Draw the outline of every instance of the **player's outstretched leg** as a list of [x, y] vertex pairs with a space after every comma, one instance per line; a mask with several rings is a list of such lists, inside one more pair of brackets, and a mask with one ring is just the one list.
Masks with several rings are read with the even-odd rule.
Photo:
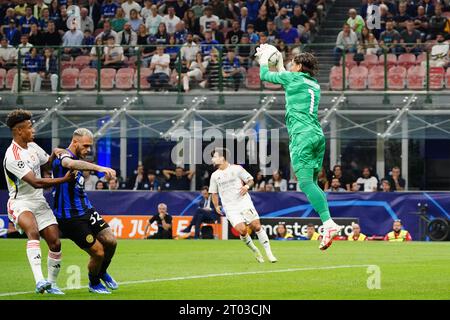
[[303, 168], [296, 172], [300, 188], [304, 193], [314, 209], [319, 215], [324, 227], [324, 234], [319, 247], [321, 250], [325, 250], [331, 246], [333, 240], [339, 233], [341, 229], [331, 218], [327, 200], [324, 192], [318, 185], [314, 179], [314, 169]]
[[117, 290], [119, 286], [115, 280], [111, 276], [107, 271], [115, 252], [117, 245], [117, 241], [111, 229], [107, 228], [98, 233], [97, 238], [102, 244], [104, 249], [104, 258], [100, 272], [100, 279], [104, 282], [106, 286], [112, 290]]
[[46, 241], [49, 249], [48, 254], [47, 262], [48, 272], [48, 276], [47, 280], [51, 283], [51, 287], [45, 291], [50, 294], [61, 295], [65, 294], [57, 287], [57, 278], [61, 269], [61, 259], [62, 255], [61, 250], [61, 243], [59, 237], [59, 229], [57, 225], [51, 225], [41, 231], [41, 235]]
[[88, 266], [89, 275], [88, 273], [89, 281], [89, 292], [103, 294], [110, 294], [111, 292], [107, 290], [107, 288], [101, 283], [100, 278], [100, 274], [104, 257], [104, 250], [103, 246], [100, 242], [96, 240], [92, 246], [86, 250], [90, 256], [90, 260]]
[[258, 238], [266, 253], [266, 255], [268, 259], [271, 263], [274, 263], [278, 261], [276, 257], [273, 254], [271, 248], [269, 239], [266, 232], [264, 228], [262, 228], [261, 224], [259, 219], [252, 221], [250, 225], [252, 229], [253, 230], [254, 230]]
[[259, 249], [256, 247], [247, 231], [247, 227], [245, 223], [240, 223], [233, 227], [240, 233], [240, 238], [250, 249], [255, 255], [256, 260], [260, 263], [264, 263], [264, 259]]
[[40, 237], [36, 220], [32, 212], [28, 211], [23, 211], [17, 218], [16, 224], [24, 231], [28, 238], [26, 251], [28, 260], [32, 270], [36, 285], [35, 289], [36, 293], [43, 293], [51, 287], [51, 283], [44, 279], [41, 266], [42, 256], [40, 246]]

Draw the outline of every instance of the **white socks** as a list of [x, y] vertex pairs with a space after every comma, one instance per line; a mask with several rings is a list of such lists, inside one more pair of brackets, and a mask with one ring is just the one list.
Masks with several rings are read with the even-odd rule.
[[331, 218], [329, 219], [323, 223], [324, 228], [328, 228], [332, 227], [336, 225], [336, 224]]
[[260, 251], [259, 250], [255, 245], [252, 240], [249, 234], [248, 233], [245, 237], [241, 236], [240, 237], [240, 238], [252, 251], [256, 253]]
[[61, 251], [59, 252], [53, 252], [49, 250], [48, 255], [47, 266], [48, 264], [48, 281], [53, 284], [56, 284], [56, 281], [61, 268]]
[[273, 255], [271, 251], [270, 243], [267, 234], [263, 228], [260, 228], [262, 229], [258, 232], [256, 232], [256, 234], [258, 237], [259, 241], [264, 248], [268, 256], [272, 256]]
[[44, 280], [41, 267], [41, 260], [42, 260], [41, 256], [40, 241], [38, 240], [31, 240], [27, 241], [27, 255], [36, 283], [40, 281]]

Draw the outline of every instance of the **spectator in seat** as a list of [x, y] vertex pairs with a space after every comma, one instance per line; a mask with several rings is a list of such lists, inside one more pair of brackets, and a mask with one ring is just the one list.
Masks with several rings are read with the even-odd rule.
[[96, 39], [101, 38], [104, 43], [111, 34], [114, 37], [116, 45], [117, 44], [119, 43], [118, 35], [116, 31], [112, 30], [111, 22], [109, 20], [105, 20], [103, 24], [103, 31], [96, 36]]
[[95, 190], [106, 190], [107, 188], [106, 183], [100, 180], [99, 179], [95, 185]]
[[194, 0], [192, 8], [191, 8], [195, 16], [195, 18], [199, 18], [203, 15], [205, 6], [204, 7], [203, 0]]
[[132, 30], [136, 32], [141, 24], [143, 24], [143, 19], [139, 17], [138, 11], [134, 9], [133, 8], [130, 12], [130, 16], [128, 20], [128, 22], [131, 26]]
[[32, 24], [31, 26], [31, 30], [29, 34], [29, 42], [34, 46], [38, 46], [40, 47], [44, 45], [45, 44], [42, 33], [41, 33], [37, 24]]
[[390, 184], [392, 192], [393, 191], [403, 191], [405, 190], [406, 182], [401, 176], [401, 171], [399, 167], [398, 166], [394, 166], [391, 171], [389, 176], [385, 177], [384, 180], [388, 181]]
[[275, 191], [274, 187], [272, 183], [266, 183], [264, 187], [264, 190], [262, 191], [267, 192], [275, 192]]
[[[283, 20], [283, 28], [279, 33], [277, 37], [288, 45], [295, 44], [293, 43], [298, 44], [299, 42], [299, 34], [297, 28], [293, 28], [288, 18], [287, 18]], [[355, 40], [355, 44], [356, 46], [356, 42]]]
[[161, 23], [158, 28], [157, 34], [151, 35], [150, 34], [149, 41], [151, 44], [160, 45], [165, 45], [169, 43], [169, 39], [170, 33], [168, 33], [167, 28], [165, 23]]
[[116, 45], [114, 36], [110, 35], [106, 42], [106, 46], [104, 48], [104, 60], [103, 65], [106, 67], [113, 68], [117, 69], [122, 67], [124, 63], [124, 52], [123, 48], [119, 45]]
[[140, 14], [140, 15], [143, 19], [145, 21], [152, 15], [152, 11], [153, 1], [151, 0], [144, 0], [144, 7], [141, 9]]
[[158, 206], [158, 214], [154, 215], [149, 221], [145, 229], [144, 235], [146, 235], [151, 225], [156, 221], [158, 229], [154, 235], [146, 237], [149, 239], [172, 239], [172, 217], [167, 211], [167, 205], [161, 202]]
[[347, 240], [350, 241], [365, 241], [367, 240], [367, 236], [362, 233], [361, 234], [361, 229], [359, 225], [360, 224], [352, 223], [352, 227], [353, 231], [348, 235]]
[[266, 184], [262, 171], [258, 171], [255, 176], [254, 182], [254, 186], [252, 188], [253, 191], [257, 191], [262, 192], [265, 190], [265, 184]]
[[188, 34], [188, 30], [186, 29], [184, 21], [181, 20], [176, 26], [176, 31], [174, 34], [175, 40], [176, 38], [176, 43], [181, 45], [185, 43], [186, 43], [186, 39]]
[[165, 49], [165, 53], [169, 55], [170, 57], [170, 67], [173, 68], [174, 68], [174, 64], [178, 56], [179, 50], [180, 52], [180, 48], [177, 44], [176, 39], [174, 35], [170, 35], [169, 38], [169, 44]]
[[267, 14], [267, 10], [266, 6], [261, 6], [259, 10], [259, 13], [257, 18], [254, 23], [254, 25], [256, 32], [266, 32], [267, 30], [267, 23], [269, 20], [269, 18]]
[[[225, 43], [228, 45], [235, 45], [239, 44], [244, 33], [240, 28], [239, 24], [237, 21], [233, 21], [232, 24], [231, 30], [227, 32]], [[229, 48], [233, 48], [235, 46], [229, 46]]]
[[360, 35], [360, 37], [358, 41], [358, 53], [365, 54], [377, 54], [377, 53], [379, 49], [378, 42], [375, 37], [373, 33], [366, 27], [364, 27]]
[[170, 34], [174, 33], [176, 30], [176, 25], [180, 22], [180, 18], [175, 15], [175, 11], [173, 7], [169, 7], [168, 10], [168, 14], [163, 17], [163, 22], [165, 23], [167, 31]]
[[271, 20], [275, 19], [276, 16], [280, 9], [278, 2], [279, 1], [273, 0], [264, 0], [262, 6], [265, 6], [267, 9], [268, 16]]
[[219, 76], [220, 72], [222, 72], [221, 68], [221, 64], [219, 62], [218, 57], [219, 53], [217, 49], [213, 49], [210, 54], [210, 58], [208, 62], [208, 64], [205, 71], [205, 78], [207, 78], [198, 85], [203, 88], [207, 87], [212, 90], [217, 89], [219, 85]]
[[283, 178], [282, 179], [282, 175], [281, 171], [277, 170], [275, 170], [272, 175], [272, 177], [273, 178], [269, 179], [268, 183], [273, 185], [274, 186], [274, 190], [280, 192], [280, 191], [283, 192], [287, 191], [287, 180]]
[[[7, 8], [4, 14], [0, 11], [0, 33], [3, 34], [4, 34], [4, 29], [7, 28], [11, 21], [12, 19], [14, 22], [14, 27], [16, 24], [16, 19], [15, 12], [13, 8]], [[1, 10], [1, 6], [0, 5], [0, 10]]]
[[9, 44], [13, 46], [17, 46], [20, 42], [21, 38], [21, 34], [19, 30], [16, 27], [16, 23], [15, 19], [11, 19], [9, 20], [9, 24], [7, 27], [3, 26], [3, 36], [7, 39]]
[[18, 83], [18, 73], [14, 77], [12, 89], [11, 88], [12, 93], [17, 93], [19, 84], [21, 86], [24, 79], [28, 79], [30, 83], [30, 87], [31, 91], [37, 91], [40, 87], [40, 81], [39, 72], [41, 68], [42, 58], [38, 53], [37, 48], [32, 47], [29, 54], [26, 55], [24, 60], [23, 67], [21, 74], [21, 84]]
[[140, 46], [135, 49], [137, 50], [141, 50], [141, 66], [144, 67], [148, 67], [155, 50], [153, 46], [149, 46], [150, 42], [149, 41], [150, 39], [146, 29], [145, 25], [141, 24], [137, 33], [137, 45]]
[[288, 231], [284, 223], [279, 223], [276, 229], [276, 235], [275, 240], [294, 240], [294, 237], [291, 232]]
[[198, 82], [202, 80], [205, 73], [208, 65], [208, 61], [203, 61], [203, 57], [201, 53], [197, 52], [195, 61], [187, 61], [188, 71], [184, 73], [181, 74], [182, 78], [183, 88], [186, 93], [190, 90], [190, 86], [189, 83], [192, 79], [198, 81]]
[[104, 44], [101, 38], [96, 38], [94, 47], [93, 45], [90, 51], [90, 57], [91, 61], [90, 63], [91, 67], [96, 68], [98, 65], [98, 63], [104, 61], [104, 48], [100, 47]]
[[117, 9], [119, 8], [119, 5], [115, 2], [112, 0], [105, 0], [102, 6], [101, 7], [101, 21], [103, 21], [103, 22], [107, 20], [112, 19], [115, 17]]
[[143, 186], [145, 178], [144, 176], [145, 170], [143, 165], [141, 164], [140, 164], [135, 171], [135, 172], [134, 176], [130, 179], [130, 183], [129, 188], [133, 190], [143, 190]]
[[248, 10], [248, 14], [249, 20], [252, 24], [253, 23], [256, 21], [261, 4], [259, 0], [247, 0], [245, 6]]
[[365, 22], [363, 18], [359, 15], [357, 13], [356, 9], [352, 8], [350, 8], [348, 13], [349, 17], [346, 22], [350, 27], [357, 35], [361, 34], [362, 31], [365, 26]]
[[211, 33], [212, 39], [216, 40], [219, 44], [224, 44], [225, 42], [225, 38], [224, 34], [219, 28], [220, 25], [215, 21], [212, 21], [210, 24]]
[[345, 23], [342, 31], [338, 35], [336, 42], [336, 46], [334, 50], [335, 61], [335, 65], [339, 65], [340, 60], [343, 54], [348, 53], [355, 53], [358, 39], [356, 34], [350, 27], [347, 23]]
[[445, 33], [445, 29], [447, 25], [448, 22], [446, 17], [442, 15], [442, 5], [438, 4], [435, 9], [435, 15], [431, 17], [429, 25], [430, 27], [429, 29], [430, 33], [427, 38], [428, 38], [428, 40], [436, 39], [437, 34], [441, 33]]
[[251, 23], [251, 22], [248, 16], [248, 9], [245, 7], [241, 7], [240, 10], [240, 16], [239, 20], [238, 20], [241, 31], [246, 32], [248, 24]]
[[366, 192], [373, 192], [377, 190], [378, 181], [376, 177], [371, 174], [371, 172], [370, 168], [366, 166], [366, 167], [363, 168], [362, 173], [362, 177], [359, 177], [356, 182], [360, 185], [363, 185], [363, 191]]
[[417, 9], [417, 15], [414, 19], [414, 23], [416, 28], [421, 34], [421, 40], [425, 40], [427, 35], [429, 32], [429, 17], [425, 14], [425, 10], [423, 6], [419, 6]]
[[95, 172], [93, 172], [85, 170], [84, 172], [83, 170], [83, 175], [85, 184], [84, 187], [86, 191], [94, 191], [97, 183], [99, 180], [99, 179], [95, 174]]
[[156, 177], [156, 174], [154, 170], [148, 170], [146, 179], [142, 185], [142, 189], [144, 190], [155, 191], [161, 191], [160, 183], [159, 182]]
[[210, 31], [206, 31], [204, 34], [204, 36], [205, 40], [201, 42], [201, 51], [203, 55], [203, 56], [207, 56], [211, 54], [211, 52], [214, 48], [218, 49], [220, 47], [218, 46], [219, 42], [217, 41], [212, 39], [212, 32]]
[[327, 177], [327, 173], [326, 172], [325, 167], [322, 167], [321, 171], [319, 173], [317, 182], [319, 186], [322, 190], [326, 190], [329, 189], [329, 182]]
[[89, 13], [87, 8], [81, 8], [80, 13], [80, 28], [83, 33], [87, 30], [89, 30], [92, 32], [94, 32], [95, 27], [94, 26], [94, 21], [89, 17], [88, 13]]
[[52, 21], [59, 21], [61, 18], [61, 14], [60, 10], [59, 1], [57, 0], [52, 0], [52, 1], [49, 8], [50, 13], [50, 17]]
[[185, 43], [183, 45], [180, 50], [181, 50], [181, 56], [182, 60], [188, 64], [188, 69], [189, 67], [189, 63], [195, 61], [199, 62], [198, 61], [197, 53], [199, 52], [199, 47], [193, 40], [193, 35], [194, 34], [191, 33], [187, 34]]
[[157, 6], [156, 5], [152, 5], [150, 9], [150, 16], [149, 14], [145, 21], [145, 25], [148, 30], [149, 34], [155, 34], [157, 31], [160, 24], [161, 23], [163, 23], [163, 18], [162, 16], [158, 14]]
[[131, 0], [127, 0], [122, 3], [121, 8], [124, 10], [126, 18], [129, 19], [131, 18], [131, 14], [132, 10], [135, 10], [137, 13], [141, 11], [142, 8], [141, 7], [136, 1]]
[[213, 10], [211, 6], [206, 6], [204, 9], [204, 15], [199, 18], [200, 30], [201, 33], [205, 33], [207, 31], [212, 31], [211, 27], [211, 23], [214, 21], [218, 25], [220, 24], [220, 20], [218, 16], [214, 15], [213, 14]]
[[95, 39], [92, 35], [91, 31], [90, 30], [86, 30], [84, 33], [84, 35], [82, 43], [83, 48], [80, 50], [82, 50], [82, 54], [85, 55], [89, 54], [93, 45], [95, 45]]
[[[82, 43], [84, 36], [82, 31], [78, 29], [76, 23], [72, 23], [70, 30], [65, 33], [63, 37], [63, 42], [64, 50], [63, 48], [64, 55], [69, 56], [73, 56], [73, 57], [78, 55], [81, 53], [81, 49], [79, 48], [82, 44]], [[72, 21], [75, 22], [75, 20]]]
[[189, 6], [186, 2], [185, 0], [176, 0], [173, 4], [176, 16], [180, 18], [181, 19], [183, 18], [186, 12], [189, 8]]
[[401, 37], [399, 32], [398, 31], [394, 29], [394, 25], [393, 21], [387, 21], [386, 24], [386, 29], [385, 31], [381, 33], [379, 41], [380, 49], [378, 53], [379, 55], [383, 54], [385, 50], [387, 54], [388, 53], [398, 54], [399, 50], [399, 46], [398, 45], [400, 41]]
[[346, 192], [347, 190], [341, 187], [340, 182], [338, 178], [333, 178], [331, 181], [331, 185], [329, 189], [324, 191], [328, 192]]
[[[57, 92], [58, 76], [59, 74], [58, 69], [58, 62], [56, 58], [53, 54], [52, 49], [46, 48], [44, 51], [44, 55], [42, 63], [40, 72], [40, 76], [42, 80], [49, 80], [51, 84], [51, 88], [52, 92]], [[36, 91], [40, 91], [40, 81], [36, 85]]]
[[422, 6], [424, 7], [425, 13], [428, 17], [432, 17], [435, 13], [435, 7], [432, 2], [431, 0], [422, 0]]
[[193, 10], [192, 9], [188, 9], [190, 10], [187, 10], [183, 19], [184, 22], [186, 27], [189, 31], [195, 35], [200, 35], [200, 28], [199, 19], [195, 17], [195, 14]]
[[237, 48], [237, 55], [240, 61], [241, 65], [247, 69], [251, 64], [251, 59], [252, 55], [251, 55], [253, 48], [250, 44], [250, 40], [248, 34], [244, 34], [241, 39], [240, 45]]
[[327, 180], [333, 180], [331, 179], [336, 178], [339, 180], [340, 183], [341, 184], [339, 185], [348, 191], [350, 191], [351, 184], [350, 186], [350, 180], [348, 176], [344, 174], [343, 170], [341, 165], [338, 164], [334, 166], [329, 179]]
[[407, 13], [407, 6], [406, 2], [400, 2], [398, 7], [399, 11], [397, 15], [395, 15], [393, 19], [395, 23], [395, 27], [397, 31], [401, 32], [406, 29], [406, 25], [407, 21], [411, 20], [411, 18]]
[[2, 68], [8, 70], [16, 66], [17, 64], [17, 51], [12, 45], [8, 45], [8, 41], [6, 37], [2, 37], [0, 41], [0, 68]]
[[307, 232], [306, 236], [308, 240], [314, 241], [321, 240], [322, 238], [322, 237], [319, 233], [315, 231], [315, 226], [311, 223], [307, 225]]
[[408, 231], [403, 229], [402, 221], [398, 219], [393, 222], [393, 230], [387, 234], [385, 235], [384, 240], [386, 241], [395, 242], [399, 242], [412, 241], [412, 237]]
[[60, 46], [62, 42], [62, 38], [60, 34], [56, 29], [56, 26], [54, 21], [50, 20], [48, 23], [47, 27], [47, 31], [48, 32], [44, 33], [43, 39], [44, 37], [44, 45], [47, 46]]
[[211, 195], [208, 191], [208, 187], [202, 187], [201, 193], [202, 197], [200, 201], [197, 209], [189, 225], [179, 233], [189, 235], [193, 226], [195, 226], [195, 230], [194, 239], [199, 239], [200, 237], [201, 227], [202, 223], [215, 223], [220, 221], [220, 217], [216, 211], [212, 202]]
[[31, 25], [34, 24], [38, 24], [38, 20], [37, 18], [33, 16], [31, 7], [27, 7], [25, 10], [25, 16], [22, 16], [18, 21], [19, 29], [22, 34], [29, 34], [31, 31]]
[[[292, 25], [294, 28], [298, 28], [300, 26], [305, 26], [305, 24], [309, 22], [309, 19], [307, 15], [305, 14], [304, 14], [302, 6], [298, 5], [297, 4], [294, 8], [294, 11], [292, 16], [290, 20]], [[364, 19], [363, 22], [364, 24]]]
[[238, 57], [236, 57], [234, 50], [230, 50], [225, 57], [222, 62], [223, 79], [227, 84], [232, 86], [235, 91], [238, 91], [243, 78], [242, 71]]
[[248, 33], [249, 39], [251, 44], [257, 44], [259, 41], [259, 36], [255, 31], [253, 24], [248, 24], [247, 31], [247, 35]]
[[389, 192], [394, 191], [391, 188], [391, 186], [390, 181], [383, 179], [381, 182], [381, 191], [384, 192]]
[[361, 187], [357, 182], [353, 182], [351, 185], [351, 187], [350, 191], [353, 192], [357, 192], [361, 191], [360, 188]]
[[283, 29], [283, 20], [288, 19], [289, 19], [289, 17], [287, 13], [287, 9], [285, 7], [281, 7], [279, 11], [277, 16], [275, 17], [273, 21], [275, 25], [277, 31], [279, 31]]
[[94, 30], [97, 29], [99, 21], [100, 21], [101, 17], [101, 7], [98, 1], [96, 0], [88, 0], [87, 5], [86, 3], [85, 7], [88, 11], [88, 16], [93, 20], [94, 26]]
[[[444, 34], [441, 33], [437, 35], [436, 39], [436, 43], [432, 48], [429, 61], [430, 67], [447, 67], [449, 64], [449, 41], [445, 41], [445, 39]], [[426, 61], [422, 61], [422, 66], [426, 68]]]
[[234, 4], [238, 1], [234, 0], [225, 0], [223, 1], [224, 5], [224, 10], [225, 18], [224, 22], [227, 27], [231, 26], [233, 21], [237, 21], [239, 20], [240, 12], [240, 8], [236, 5]]
[[115, 191], [119, 189], [119, 185], [118, 180], [116, 177], [114, 177], [110, 179], [108, 183], [108, 190], [111, 191]]
[[114, 19], [111, 20], [111, 24], [112, 28], [115, 32], [119, 32], [123, 30], [125, 23], [127, 23], [128, 19], [126, 18], [125, 17], [125, 13], [122, 8], [118, 8], [115, 15]]
[[68, 15], [66, 7], [63, 6], [60, 10], [60, 14], [61, 16], [58, 20], [54, 20], [57, 25], [57, 29], [61, 35], [62, 36], [64, 36], [65, 33], [70, 30], [70, 29], [67, 24], [69, 16]]
[[170, 190], [190, 190], [190, 188], [191, 180], [195, 172], [191, 171], [185, 171], [182, 167], [178, 167], [174, 170], [163, 170], [163, 174], [166, 180], [169, 184], [170, 186]]
[[275, 23], [273, 21], [269, 21], [267, 24], [267, 30], [266, 34], [267, 38], [267, 43], [272, 44], [270, 45], [275, 45], [277, 44], [277, 40], [278, 32], [277, 32]]
[[44, 33], [47, 32], [48, 28], [48, 24], [51, 20], [50, 16], [50, 12], [48, 8], [44, 8], [42, 12], [42, 16], [39, 20], [39, 25], [40, 31]]
[[401, 32], [401, 46], [399, 50], [400, 52], [411, 53], [415, 54], [416, 56], [420, 54], [422, 50], [421, 47], [421, 35], [419, 31], [415, 29], [414, 23], [412, 20], [408, 20], [406, 24], [406, 29]]
[[129, 56], [134, 55], [134, 48], [137, 44], [137, 34], [132, 29], [131, 24], [127, 22], [124, 26], [122, 32], [121, 30], [118, 34], [119, 41], [119, 45], [123, 47], [125, 56]]
[[164, 89], [168, 86], [170, 77], [170, 56], [164, 52], [164, 46], [157, 46], [156, 52], [151, 59], [150, 70], [151, 68], [152, 73], [147, 80], [156, 91], [160, 91]]

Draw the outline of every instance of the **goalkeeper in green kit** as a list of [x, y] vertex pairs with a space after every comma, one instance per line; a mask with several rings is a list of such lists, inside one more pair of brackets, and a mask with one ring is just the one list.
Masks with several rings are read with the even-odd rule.
[[[318, 60], [310, 53], [299, 53], [293, 59], [290, 71], [285, 70], [281, 53], [273, 46], [264, 43], [257, 50], [256, 57], [260, 65], [260, 80], [282, 85], [285, 91], [286, 105], [286, 125], [289, 136], [289, 147], [292, 166], [298, 179], [299, 185], [314, 209], [319, 215], [323, 223], [324, 229], [323, 237], [319, 247], [322, 250], [326, 250], [332, 244], [333, 238], [340, 234], [341, 228], [331, 218], [325, 193], [317, 184], [318, 175], [321, 170], [326, 146], [326, 141], [318, 117], [318, 108], [321, 92], [319, 83], [313, 76], [318, 72]], [[276, 67], [278, 72], [269, 71], [269, 60], [273, 60], [277, 61]]]

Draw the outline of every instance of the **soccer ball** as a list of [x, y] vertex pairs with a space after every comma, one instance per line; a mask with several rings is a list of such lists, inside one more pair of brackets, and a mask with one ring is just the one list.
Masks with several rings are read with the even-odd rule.
[[279, 58], [278, 52], [275, 52], [269, 57], [268, 62], [269, 66], [272, 67], [276, 66], [278, 64]]

